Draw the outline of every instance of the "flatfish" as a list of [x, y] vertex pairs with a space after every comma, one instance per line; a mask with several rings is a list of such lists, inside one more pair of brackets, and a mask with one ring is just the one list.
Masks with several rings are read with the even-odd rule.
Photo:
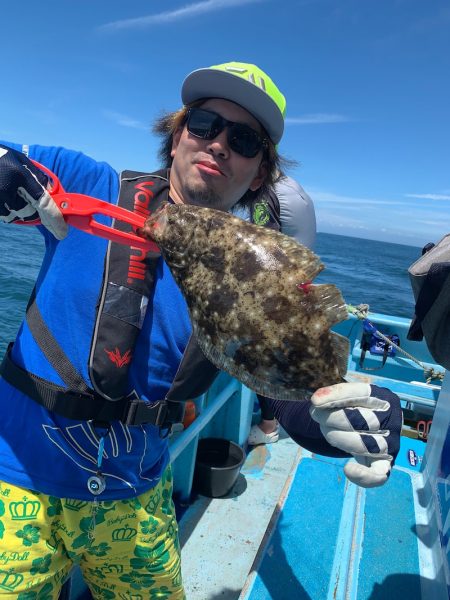
[[332, 284], [312, 285], [312, 280], [324, 267], [317, 255], [291, 238], [275, 231], [252, 224], [230, 214], [213, 209], [188, 205], [166, 204], [148, 219], [142, 232], [144, 236], [156, 242], [187, 302], [194, 333], [203, 352], [212, 363], [260, 394], [282, 400], [302, 400], [309, 391], [341, 381], [346, 372], [349, 347], [348, 339], [329, 330], [331, 326], [347, 318], [347, 310], [340, 291]]

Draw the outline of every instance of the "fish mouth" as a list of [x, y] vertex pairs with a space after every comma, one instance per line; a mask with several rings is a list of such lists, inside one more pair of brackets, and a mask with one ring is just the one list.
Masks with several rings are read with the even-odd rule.
[[206, 160], [196, 161], [196, 166], [201, 172], [215, 176], [222, 176], [226, 177], [226, 175], [219, 167], [216, 163]]
[[147, 218], [143, 227], [136, 230], [137, 233], [145, 238], [156, 242], [157, 239], [161, 240], [168, 222], [168, 211], [169, 203], [164, 202], [158, 209]]

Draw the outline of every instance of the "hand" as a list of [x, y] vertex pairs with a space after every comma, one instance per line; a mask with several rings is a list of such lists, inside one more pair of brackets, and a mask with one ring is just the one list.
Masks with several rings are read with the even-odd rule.
[[316, 390], [311, 399], [313, 406], [310, 410], [311, 417], [320, 424], [321, 431], [329, 444], [354, 456], [357, 462], [349, 461], [344, 468], [345, 475], [352, 482], [363, 487], [375, 487], [384, 484], [387, 480], [400, 447], [400, 434], [403, 422], [399, 397], [387, 389], [364, 383], [352, 382], [338, 384]]
[[47, 176], [41, 171], [23, 154], [0, 144], [0, 220], [5, 222], [24, 221], [33, 221], [40, 219], [41, 223], [58, 239], [62, 239], [67, 235], [68, 227], [59, 209], [46, 188], [48, 181]]

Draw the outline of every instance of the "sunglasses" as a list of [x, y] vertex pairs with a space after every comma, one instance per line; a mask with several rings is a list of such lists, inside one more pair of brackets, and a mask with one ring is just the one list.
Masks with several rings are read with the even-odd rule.
[[227, 143], [231, 150], [246, 158], [254, 158], [258, 152], [267, 146], [267, 139], [263, 138], [259, 133], [247, 125], [230, 121], [215, 112], [199, 108], [190, 108], [187, 115], [187, 129], [189, 133], [196, 137], [206, 140], [213, 140], [227, 127]]

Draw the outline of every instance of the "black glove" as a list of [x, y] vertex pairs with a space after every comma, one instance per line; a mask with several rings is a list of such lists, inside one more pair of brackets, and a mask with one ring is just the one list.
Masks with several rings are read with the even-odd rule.
[[48, 181], [47, 176], [32, 163], [24, 154], [0, 144], [0, 220], [8, 223], [16, 221], [35, 221], [39, 219], [44, 226], [58, 239], [63, 239], [67, 234], [68, 227], [59, 209], [46, 188]]
[[386, 482], [399, 450], [403, 420], [399, 397], [388, 389], [365, 383], [353, 382], [338, 384], [317, 390], [311, 398], [312, 406], [310, 413], [313, 419], [319, 423], [322, 433], [330, 445], [354, 456], [356, 462], [351, 461], [346, 464], [344, 471], [349, 480], [363, 487], [376, 487]]

